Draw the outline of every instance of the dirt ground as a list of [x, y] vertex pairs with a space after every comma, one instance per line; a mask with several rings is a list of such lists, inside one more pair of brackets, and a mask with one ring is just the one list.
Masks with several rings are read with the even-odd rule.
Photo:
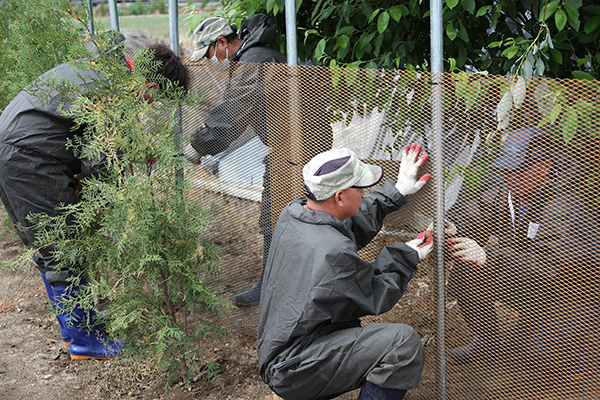
[[[219, 362], [221, 373], [219, 381], [211, 381], [204, 375], [196, 376], [188, 386], [176, 385], [165, 394], [165, 377], [147, 367], [133, 365], [117, 360], [71, 360], [60, 339], [60, 328], [51, 310], [39, 272], [33, 268], [0, 270], [0, 400], [132, 399], [165, 400], [169, 399], [268, 400], [277, 399], [259, 377], [255, 342], [257, 315], [257, 307], [233, 310], [223, 324], [227, 331], [225, 338], [207, 344], [206, 360]], [[227, 231], [222, 224], [216, 225], [213, 233], [221, 248], [221, 258], [224, 266], [251, 263], [255, 268], [246, 268], [245, 274], [234, 282], [228, 277], [217, 277], [213, 283], [215, 289], [223, 295], [250, 287], [260, 270], [260, 235], [254, 225], [254, 216], [258, 210], [254, 202], [236, 200], [246, 204], [245, 208], [235, 203], [235, 208], [248, 210], [248, 228], [243, 224], [235, 231]], [[0, 261], [7, 261], [15, 258], [22, 249], [19, 239], [5, 226], [0, 226]], [[239, 252], [240, 246], [256, 248], [254, 252]], [[0, 220], [6, 224], [4, 209], [0, 207]], [[352, 393], [339, 398], [349, 400], [357, 397]]]
[[[97, 361], [91, 360], [72, 361], [61, 341], [58, 323], [52, 314], [42, 281], [37, 271], [32, 268], [0, 271], [0, 400], [81, 399], [229, 399], [272, 399], [271, 391], [259, 378], [254, 336], [247, 332], [231, 332], [221, 341], [209, 344], [207, 357], [220, 363], [222, 371], [219, 382], [212, 382], [202, 375], [196, 377], [188, 387], [176, 386], [165, 395], [165, 378], [153, 371], [125, 364], [116, 360]], [[21, 249], [20, 242], [12, 235], [2, 233], [0, 239], [0, 260], [6, 261], [15, 257]]]

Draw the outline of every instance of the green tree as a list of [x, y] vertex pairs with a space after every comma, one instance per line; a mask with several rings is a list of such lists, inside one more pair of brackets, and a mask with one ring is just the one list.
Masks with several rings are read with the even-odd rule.
[[150, 361], [158, 368], [184, 382], [201, 367], [198, 354], [202, 352], [202, 339], [211, 329], [197, 314], [203, 311], [217, 312], [225, 302], [211, 291], [204, 282], [207, 276], [216, 272], [217, 253], [214, 246], [200, 239], [210, 224], [211, 209], [201, 207], [187, 195], [189, 188], [185, 180], [176, 178], [186, 163], [177, 148], [173, 135], [176, 119], [173, 114], [183, 99], [182, 91], [166, 82], [168, 96], [161, 96], [151, 104], [140, 99], [147, 79], [154, 81], [153, 72], [158, 66], [150, 60], [148, 51], [140, 51], [134, 60], [135, 72], [133, 76], [122, 62], [114, 58], [87, 58], [76, 61], [80, 68], [98, 70], [103, 78], [96, 80], [94, 93], [78, 93], [68, 83], [50, 78], [43, 84], [57, 90], [70, 101], [63, 113], [85, 130], [81, 140], [73, 139], [69, 145], [78, 157], [91, 159], [94, 164], [105, 158], [107, 169], [97, 177], [83, 179], [78, 203], [62, 207], [60, 216], [52, 217], [43, 214], [34, 216], [37, 231], [42, 231], [38, 243], [40, 247], [53, 246], [61, 267], [72, 268], [82, 265], [81, 278], [87, 282], [86, 290], [76, 301], [89, 303], [91, 309], [101, 294], [108, 299], [110, 319], [108, 331], [132, 344], [130, 355]]
[[[31, 0], [27, 1], [17, 0], [7, 0], [0, 3], [0, 54], [0, 111], [2, 111], [20, 90], [44, 72], [59, 64], [83, 56], [82, 31], [86, 25], [85, 12], [80, 8], [75, 8], [66, 0], [59, 0], [52, 2]], [[81, 16], [83, 24], [73, 24]]]
[[[600, 57], [598, 45], [600, 38], [600, 7], [591, 0], [502, 0], [491, 3], [483, 0], [450, 0], [444, 2], [443, 17], [445, 67], [447, 71], [473, 69], [494, 74], [518, 74], [528, 76], [543, 76], [567, 78], [600, 77]], [[299, 58], [326, 65], [353, 64], [369, 68], [374, 67], [427, 70], [430, 57], [430, 19], [429, 2], [412, 0], [397, 3], [379, 0], [370, 1], [332, 0], [298, 0], [297, 5], [297, 23], [299, 31]], [[275, 16], [281, 28], [285, 26], [284, 0], [224, 0], [225, 13], [238, 23], [244, 16], [262, 12]]]

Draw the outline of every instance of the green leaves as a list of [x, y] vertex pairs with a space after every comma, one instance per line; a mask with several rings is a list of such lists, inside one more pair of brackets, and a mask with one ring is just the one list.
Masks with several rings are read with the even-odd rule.
[[399, 22], [403, 15], [403, 11], [401, 7], [399, 6], [392, 6], [388, 11], [390, 16], [394, 21]]
[[577, 131], [578, 125], [577, 112], [575, 108], [567, 108], [564, 113], [561, 119], [561, 124], [560, 124], [563, 135], [563, 140], [564, 138], [565, 143], [569, 143], [575, 135]]
[[459, 0], [447, 0], [445, 3], [448, 8], [453, 9], [459, 4]]
[[315, 59], [320, 60], [321, 60], [325, 51], [326, 46], [327, 42], [325, 39], [321, 39], [318, 43], [315, 49], [314, 56]]
[[556, 26], [559, 31], [561, 31], [565, 28], [567, 21], [567, 17], [566, 13], [562, 10], [558, 9], [555, 14], [555, 20]]
[[[551, 0], [545, 1], [517, 0], [500, 0], [496, 2], [478, 2], [474, 0], [449, 0], [444, 3], [443, 18], [444, 52], [452, 70], [465, 70], [467, 66], [493, 74], [509, 74], [570, 78], [573, 70], [580, 70], [596, 78], [600, 77], [600, 59], [595, 58], [600, 52], [596, 44], [600, 41], [600, 5], [583, 5], [583, 0]], [[429, 35], [429, 3], [418, 0], [392, 3], [379, 0], [355, 2], [348, 0], [312, 0], [301, 1], [297, 16], [297, 24], [307, 39], [300, 45], [299, 56], [327, 66], [334, 58], [340, 65], [357, 62], [363, 67], [373, 63], [379, 67], [428, 70], [430, 62], [430, 52]], [[271, 7], [273, 0], [252, 0], [258, 5], [263, 4], [263, 8]], [[285, 19], [281, 12], [276, 15], [280, 27], [285, 26]], [[231, 3], [241, 10], [248, 0]], [[588, 56], [590, 60], [578, 65], [579, 61]], [[339, 40], [339, 35], [346, 35], [348, 40]], [[346, 42], [349, 49], [342, 48]]]
[[379, 15], [377, 22], [377, 29], [380, 34], [384, 32], [388, 27], [388, 26], [390, 19], [390, 14], [386, 11]]
[[462, 0], [462, 4], [465, 10], [466, 11], [471, 14], [472, 14], [475, 12], [475, 8], [476, 4], [475, 5], [475, 0]]
[[572, 71], [573, 77], [575, 77], [577, 79], [586, 80], [590, 80], [595, 81], [596, 79], [590, 74], [586, 72], [582, 71]]
[[476, 18], [479, 18], [487, 14], [490, 9], [491, 11], [492, 7], [493, 6], [483, 6], [478, 10], [476, 14]]
[[66, 7], [66, 2], [50, 7], [38, 1], [30, 0], [28, 1], [3, 1], [0, 6], [0, 54], [0, 113], [9, 104], [18, 92], [44, 72], [61, 63], [82, 57], [86, 53], [81, 44], [83, 36]]
[[600, 16], [595, 16], [586, 21], [585, 25], [584, 26], [584, 33], [589, 34], [596, 31], [600, 28]]
[[451, 41], [455, 40], [458, 34], [458, 33], [454, 27], [453, 23], [451, 22], [450, 22], [446, 24], [445, 31], [446, 35]]

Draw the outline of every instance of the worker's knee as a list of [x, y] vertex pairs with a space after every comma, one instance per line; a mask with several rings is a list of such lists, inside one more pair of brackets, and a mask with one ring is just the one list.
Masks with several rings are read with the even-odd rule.
[[425, 358], [423, 346], [419, 336], [413, 328], [407, 325], [401, 324], [386, 324], [385, 328], [391, 340], [388, 348], [379, 365], [368, 375], [367, 380], [381, 387], [397, 389], [408, 389], [417, 386], [424, 366]]
[[396, 338], [393, 343], [395, 344], [393, 353], [396, 354], [403, 359], [407, 359], [411, 362], [422, 367], [424, 363], [424, 350], [419, 336], [415, 329], [405, 324], [391, 324], [395, 325], [396, 333]]

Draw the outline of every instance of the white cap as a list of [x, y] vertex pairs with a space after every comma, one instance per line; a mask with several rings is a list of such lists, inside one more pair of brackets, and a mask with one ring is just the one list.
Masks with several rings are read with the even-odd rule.
[[303, 169], [303, 176], [308, 198], [319, 201], [326, 200], [332, 196], [338, 191], [347, 189], [352, 187], [359, 188], [367, 188], [377, 184], [383, 178], [383, 168], [379, 166], [367, 164], [360, 161], [352, 150], [344, 148], [332, 150], [318, 154], [305, 165]]
[[234, 31], [227, 21], [223, 18], [219, 17], [212, 17], [207, 19], [197, 26], [193, 34], [193, 39], [195, 48], [191, 58], [192, 61], [198, 60], [206, 56], [208, 50], [211, 44], [217, 41], [218, 37], [222, 36], [226, 37], [234, 33]]

